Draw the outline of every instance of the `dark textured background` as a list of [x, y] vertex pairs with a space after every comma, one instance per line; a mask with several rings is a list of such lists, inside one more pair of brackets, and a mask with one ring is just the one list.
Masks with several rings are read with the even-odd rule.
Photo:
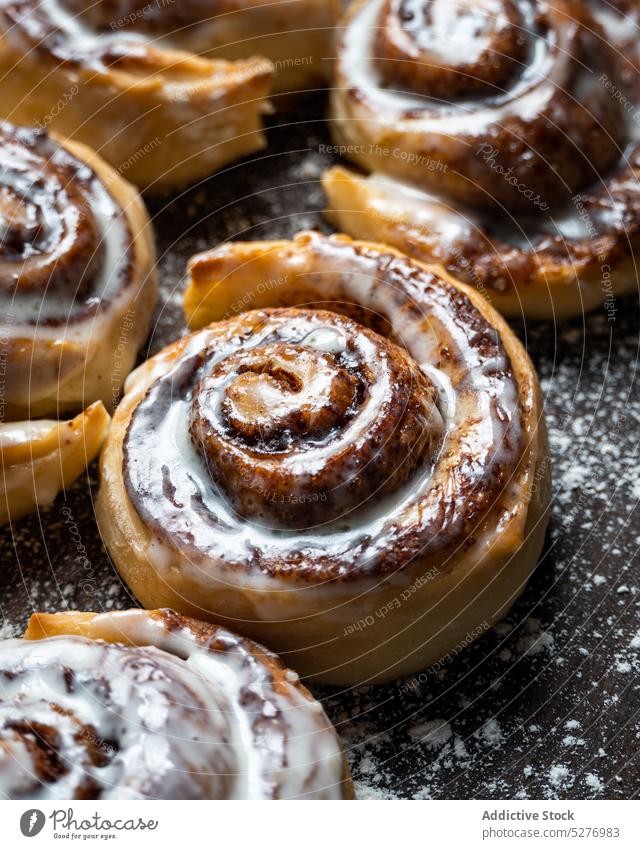
[[[545, 555], [533, 580], [507, 620], [435, 674], [426, 673], [412, 681], [345, 692], [314, 687], [345, 740], [360, 797], [517, 798], [637, 797], [640, 793], [640, 582], [638, 552], [640, 540], [638, 450], [640, 403], [636, 377], [639, 319], [638, 298], [617, 301], [612, 322], [603, 310], [562, 325], [537, 324], [515, 325], [540, 372], [551, 431], [555, 475], [553, 512]], [[239, 164], [179, 197], [149, 202], [157, 229], [163, 297], [149, 348], [153, 353], [182, 332], [181, 293], [185, 262], [191, 254], [227, 239], [283, 238], [306, 227], [326, 227], [320, 215], [324, 201], [318, 178], [331, 158], [319, 152], [319, 145], [328, 143], [324, 99], [319, 94], [294, 113], [283, 113], [272, 119], [267, 152]], [[92, 514], [98, 475], [95, 468], [49, 509], [0, 531], [0, 625], [3, 637], [19, 633], [32, 610], [123, 608], [133, 603], [100, 544]]]

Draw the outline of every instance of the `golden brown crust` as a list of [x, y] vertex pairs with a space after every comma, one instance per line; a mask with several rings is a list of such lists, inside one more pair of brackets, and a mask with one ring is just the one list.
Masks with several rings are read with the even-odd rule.
[[[296, 0], [292, 2], [274, 2], [270, 0], [183, 0], [167, 3], [97, 1], [89, 5], [75, 0], [46, 0], [37, 4], [29, 0], [8, 0], [5, 13], [14, 26], [20, 26], [20, 15], [29, 10], [30, 30], [40, 44], [39, 50], [49, 53], [61, 61], [79, 64], [86, 47], [70, 33], [81, 28], [87, 40], [91, 41], [91, 60], [103, 55], [106, 63], [115, 61], [124, 39], [134, 36], [153, 42], [154, 46], [179, 50], [206, 60], [245, 60], [260, 55], [274, 64], [274, 92], [293, 92], [327, 82], [330, 74], [334, 29], [342, 13], [341, 0]], [[52, 29], [52, 18], [56, 11], [58, 20], [66, 13], [74, 17], [74, 27]]]
[[[231, 161], [264, 147], [261, 117], [268, 108], [267, 98], [274, 69], [269, 61], [253, 55], [231, 63], [222, 58], [208, 59], [178, 49], [127, 39], [126, 28], [116, 27], [103, 35], [88, 30], [81, 39], [75, 32], [84, 27], [60, 9], [57, 0], [47, 5], [28, 2], [5, 3], [0, 8], [0, 67], [7, 91], [0, 107], [2, 118], [52, 129], [68, 138], [76, 139], [95, 149], [128, 180], [151, 192], [162, 192], [183, 186], [209, 175]], [[25, 9], [31, 26], [24, 26]], [[61, 27], [60, 16], [69, 23]]]
[[[528, 212], [532, 202], [520, 189], [521, 184], [534, 189], [551, 206], [565, 201], [617, 164], [628, 135], [622, 105], [612, 97], [600, 77], [616, 80], [615, 52], [609, 48], [602, 32], [579, 1], [565, 0], [551, 4], [541, 0], [532, 3], [532, 17], [505, 0], [487, 9], [464, 2], [451, 9], [446, 0], [428, 0], [410, 6], [423, 12], [404, 32], [412, 42], [431, 45], [436, 57], [420, 70], [428, 76], [418, 96], [404, 92], [401, 80], [384, 85], [377, 68], [378, 57], [373, 40], [385, 21], [384, 9], [391, 5], [397, 23], [406, 0], [361, 0], [352, 5], [345, 16], [337, 51], [336, 84], [332, 90], [332, 129], [339, 143], [353, 145], [348, 157], [371, 172], [379, 170], [475, 207]], [[484, 98], [473, 99], [473, 93], [466, 90], [477, 75], [467, 75], [457, 64], [467, 62], [469, 56], [493, 55], [490, 46], [498, 22], [506, 18], [511, 8], [519, 37], [509, 39], [507, 58], [514, 59], [506, 82], [501, 85], [495, 67]], [[465, 90], [440, 98], [431, 91], [431, 76], [438, 77], [445, 61], [451, 61]], [[518, 63], [517, 55], [521, 38], [537, 42], [535, 51], [527, 44], [527, 61]], [[488, 148], [495, 152], [499, 168], [489, 168], [483, 155]], [[443, 164], [439, 172], [424, 166], [433, 159]], [[419, 54], [410, 59], [420, 66]], [[579, 156], [574, 138], [580, 138]]]
[[459, 210], [455, 204], [417, 191], [375, 173], [367, 177], [338, 165], [323, 174], [323, 187], [328, 199], [327, 218], [339, 229], [356, 237], [384, 242], [427, 264], [439, 264], [478, 291], [499, 311], [508, 316], [559, 320], [586, 312], [604, 303], [613, 309], [615, 298], [637, 291], [635, 256], [640, 248], [640, 196], [636, 172], [640, 165], [640, 148], [632, 161], [619, 176], [600, 189], [575, 199], [577, 213], [590, 223], [597, 214], [598, 220], [607, 221], [607, 230], [597, 235], [573, 239], [560, 235], [537, 234], [524, 244], [511, 244], [492, 235], [488, 218]]
[[[145, 606], [171, 606], [187, 614], [228, 623], [286, 655], [301, 671], [324, 681], [386, 680], [436, 662], [468, 634], [500, 618], [523, 589], [541, 548], [546, 524], [550, 468], [539, 389], [533, 368], [515, 335], [479, 295], [441, 272], [434, 273], [386, 247], [306, 234], [292, 242], [230, 244], [195, 259], [185, 304], [192, 325], [235, 314], [237, 304], [251, 304], [258, 311], [216, 323], [170, 346], [131, 376], [102, 458], [97, 514], [102, 536], [123, 577]], [[447, 480], [449, 462], [456, 465], [458, 439], [475, 444], [469, 427], [474, 419], [471, 360], [460, 360], [453, 337], [446, 344], [438, 310], [474, 335], [480, 363], [494, 362], [495, 411], [514, 402], [501, 452], [486, 451], [497, 463], [472, 494], [461, 471], [462, 501], [441, 502], [435, 483], [423, 504], [425, 527], [434, 531], [422, 536], [407, 518], [384, 526], [392, 536], [360, 538], [358, 519], [354, 522], [354, 542], [339, 542], [344, 531], [332, 530], [322, 544], [308, 531], [295, 531], [280, 558], [262, 539], [251, 521], [233, 544], [227, 542], [222, 558], [211, 548], [216, 533], [210, 498], [191, 500], [179, 482], [180, 455], [164, 452], [166, 472], [141, 466], [137, 440], [156, 415], [154, 437], [165, 445], [163, 383], [173, 386], [176, 403], [190, 380], [183, 368], [195, 354], [222, 350], [240, 327], [260, 346], [260, 332], [310, 311], [289, 308], [319, 305], [344, 313], [357, 308], [361, 317], [373, 314], [395, 340], [407, 339], [407, 350], [434, 378], [451, 374], [454, 395], [461, 391], [445, 447], [438, 456], [434, 481]], [[424, 328], [420, 333], [406, 297], [411, 291], [417, 310], [426, 310]], [[194, 507], [191, 542], [178, 528], [182, 516], [189, 516]], [[358, 301], [350, 286], [372, 286]], [[217, 516], [224, 524], [240, 522], [224, 511]], [[164, 501], [168, 497], [183, 506], [177, 512]], [[438, 534], [436, 530], [443, 514], [449, 517]], [[244, 560], [245, 538], [253, 553]]]
[[[335, 167], [324, 176], [331, 220], [342, 230], [360, 238], [385, 241], [421, 261], [440, 264], [484, 294], [503, 313], [541, 318], [563, 318], [603, 304], [611, 311], [615, 297], [636, 290], [635, 258], [640, 248], [640, 152], [631, 118], [640, 92], [637, 72], [630, 63], [633, 50], [611, 8], [604, 14], [602, 4], [534, 2], [534, 18], [514, 21], [525, 12], [505, 0], [484, 11], [484, 4], [459, 4], [454, 12], [438, 0], [406, 5], [402, 0], [364, 0], [350, 8], [338, 52], [337, 83], [332, 95], [332, 125], [338, 151], [372, 174], [369, 178]], [[390, 81], [384, 77], [385, 57], [370, 42], [367, 25], [379, 22], [377, 40], [400, 39], [407, 56], [396, 63], [398, 74]], [[410, 58], [422, 96], [408, 92], [401, 73]], [[523, 36], [537, 44], [535, 53], [529, 44], [524, 62], [516, 58]], [[510, 61], [502, 68], [491, 43], [507, 39], [498, 55]], [[471, 85], [489, 86], [485, 92], [470, 92]], [[487, 25], [473, 28], [487, 11]], [[470, 61], [482, 67], [468, 73]], [[444, 42], [437, 37], [449, 26]]]
[[107, 434], [110, 418], [102, 403], [97, 401], [72, 420], [59, 422], [53, 421], [19, 422], [0, 425], [0, 524], [13, 521], [51, 503], [57, 494], [71, 485], [97, 456]]
[[[112, 409], [151, 324], [157, 289], [153, 236], [149, 219], [138, 193], [95, 153], [77, 142], [64, 142], [46, 133], [0, 123], [0, 154], [3, 163], [0, 214], [4, 236], [0, 250], [0, 301], [5, 362], [0, 429], [0, 461], [3, 473], [0, 489], [0, 523], [11, 521], [52, 502], [57, 493], [71, 484], [98, 454], [110, 421], [107, 409]], [[80, 413], [71, 421], [48, 420], [71, 413]]]

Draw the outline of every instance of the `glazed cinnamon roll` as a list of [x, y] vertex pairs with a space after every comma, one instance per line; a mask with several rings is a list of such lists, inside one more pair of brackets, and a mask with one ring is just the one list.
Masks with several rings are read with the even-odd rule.
[[[38, 505], [50, 502], [60, 487], [69, 484], [96, 454], [109, 424], [106, 408], [115, 406], [120, 389], [150, 328], [156, 296], [153, 238], [149, 219], [137, 192], [94, 153], [78, 143], [61, 143], [47, 133], [0, 123], [0, 339], [2, 362], [0, 373], [0, 456], [3, 474], [0, 486], [0, 521], [16, 518]], [[80, 411], [89, 404], [94, 405], [70, 422], [58, 423], [49, 419]]]
[[232, 243], [192, 259], [185, 309], [194, 333], [174, 343], [130, 376], [102, 455], [97, 515], [102, 536], [122, 577], [145, 606], [170, 605], [188, 614], [229, 624], [278, 651], [301, 672], [329, 682], [380, 681], [423, 668], [503, 615], [521, 591], [535, 566], [543, 541], [549, 492], [549, 459], [538, 383], [528, 356], [503, 320], [472, 289], [382, 246], [306, 233], [291, 242]]
[[352, 798], [351, 782], [336, 734], [320, 705], [274, 654], [221, 628], [188, 619], [167, 610], [148, 612], [134, 610], [103, 614], [72, 612], [33, 615], [24, 638], [0, 642], [0, 796], [12, 799], [234, 799]]
[[331, 220], [341, 229], [359, 237], [384, 240], [424, 262], [438, 263], [478, 289], [504, 314], [562, 318], [607, 302], [636, 288], [635, 264], [640, 242], [640, 187], [635, 173], [640, 166], [637, 113], [640, 106], [640, 76], [627, 41], [609, 42], [611, 29], [624, 30], [610, 4], [572, 0], [493, 0], [449, 3], [442, 0], [367, 0], [353, 4], [345, 18], [332, 95], [332, 123], [337, 151], [369, 172], [368, 177], [333, 167], [324, 177]]
[[200, 38], [209, 28], [201, 23], [211, 20], [212, 31], [217, 32], [216, 20], [223, 22], [220, 29], [224, 41], [224, 23], [242, 19], [242, 11], [227, 16], [227, 11], [239, 5], [224, 3], [220, 20], [206, 4], [100, 0], [89, 5], [71, 0], [0, 0], [0, 70], [3, 81], [0, 115], [13, 121], [48, 128], [91, 146], [132, 182], [150, 191], [160, 192], [189, 184], [212, 173], [229, 162], [264, 147], [261, 118], [265, 110], [274, 66], [266, 59], [248, 55], [233, 62], [194, 53], [190, 49], [203, 50]]

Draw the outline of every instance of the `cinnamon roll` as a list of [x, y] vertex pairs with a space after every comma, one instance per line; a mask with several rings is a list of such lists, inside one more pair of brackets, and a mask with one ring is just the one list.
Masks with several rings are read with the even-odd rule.
[[[18, 517], [38, 505], [49, 503], [60, 487], [68, 485], [97, 453], [109, 422], [105, 406], [111, 410], [150, 327], [156, 295], [154, 246], [150, 222], [137, 192], [93, 152], [76, 142], [61, 142], [44, 131], [20, 128], [0, 123], [0, 356], [0, 459], [3, 475], [0, 485], [0, 521]], [[48, 419], [79, 411], [91, 404], [86, 411], [71, 421], [59, 423]]]
[[503, 320], [475, 291], [386, 247], [305, 233], [291, 242], [231, 243], [192, 259], [185, 308], [193, 333], [167, 348], [130, 376], [102, 455], [97, 517], [103, 538], [122, 577], [146, 607], [171, 606], [187, 614], [225, 623], [281, 652], [296, 669], [319, 680], [339, 683], [385, 680], [425, 667], [504, 614], [523, 589], [543, 544], [549, 494], [549, 457], [538, 382], [527, 354]]
[[239, 4], [223, 2], [222, 18], [212, 17], [210, 8], [199, 2], [181, 3], [100, 0], [89, 5], [72, 0], [0, 0], [0, 70], [3, 82], [0, 116], [17, 122], [47, 128], [90, 145], [130, 181], [150, 191], [161, 192], [179, 187], [207, 176], [235, 159], [264, 147], [261, 118], [265, 111], [274, 66], [266, 59], [255, 56], [231, 61], [188, 52], [203, 49], [200, 38], [211, 28], [225, 39], [225, 23], [242, 20], [242, 10], [228, 16], [226, 12]]
[[[609, 4], [571, 0], [489, 0], [449, 3], [444, 0], [362, 0], [351, 7], [345, 18], [332, 95], [332, 126], [338, 151], [368, 172], [368, 176], [333, 167], [324, 178], [331, 220], [342, 230], [361, 238], [382, 239], [424, 262], [440, 264], [484, 294], [502, 313], [540, 318], [562, 318], [590, 309], [637, 288], [635, 265], [640, 243], [639, 129], [640, 79], [629, 40], [609, 43], [612, 30], [623, 33], [620, 17]], [[623, 17], [627, 31], [634, 21]]]
[[167, 610], [150, 612], [133, 610], [103, 614], [72, 612], [33, 615], [24, 638], [0, 642], [0, 796], [12, 799], [233, 799], [352, 798], [353, 790], [338, 738], [321, 706], [300, 683], [297, 675], [266, 650], [219, 627], [191, 620]]

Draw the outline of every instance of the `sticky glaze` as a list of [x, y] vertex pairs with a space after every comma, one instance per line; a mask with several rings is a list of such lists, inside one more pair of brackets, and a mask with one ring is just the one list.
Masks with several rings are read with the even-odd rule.
[[[476, 44], [460, 50], [461, 63], [505, 25], [517, 5], [520, 32], [530, 46], [528, 56], [505, 84], [481, 93], [449, 92], [438, 98], [425, 96], [434, 87], [426, 81], [420, 92], [407, 92], [400, 82], [385, 80], [379, 69], [379, 52], [371, 39], [391, 7], [398, 16], [407, 3], [375, 0], [360, 4], [350, 16], [340, 49], [340, 76], [346, 90], [335, 91], [333, 104], [339, 142], [356, 144], [354, 160], [371, 172], [367, 180], [354, 176], [353, 198], [336, 188], [336, 220], [353, 236], [382, 239], [423, 261], [442, 263], [450, 272], [485, 292], [511, 295], [535, 287], [544, 295], [560, 281], [571, 285], [578, 279], [598, 281], [606, 274], [629, 268], [640, 247], [640, 191], [636, 174], [640, 161], [640, 89], [635, 61], [638, 12], [633, 4], [622, 2], [613, 5], [595, 0], [586, 4], [559, 3], [555, 12], [543, 2], [489, 3], [496, 31], [475, 33], [463, 25], [467, 12], [478, 23], [478, 16], [463, 3], [458, 20], [453, 9], [442, 10], [441, 28], [448, 19], [452, 45], [465, 35]], [[583, 103], [607, 130], [612, 147], [604, 158], [583, 155], [590, 132], [578, 105]], [[421, 44], [433, 3], [411, 2], [409, 35]], [[553, 153], [545, 149], [549, 119], [562, 129], [568, 149], [559, 141]], [[547, 180], [552, 169], [564, 175], [565, 187], [558, 193]], [[388, 152], [383, 156], [372, 154], [379, 133]], [[413, 155], [413, 167], [405, 167], [396, 152]], [[573, 178], [562, 171], [567, 161], [577, 166]], [[465, 68], [457, 66], [457, 79], [467, 80]], [[331, 196], [333, 176], [330, 171], [325, 182]], [[521, 170], [517, 160], [521, 153], [529, 161]], [[536, 153], [544, 153], [545, 163], [536, 160]], [[631, 288], [625, 277], [619, 288]], [[458, 183], [460, 173], [466, 176], [466, 184]], [[609, 133], [611, 119], [618, 129]], [[504, 185], [512, 180], [513, 194]]]
[[[400, 73], [395, 79], [380, 69], [380, 33], [401, 19], [404, 0], [372, 0], [355, 4], [346, 17], [344, 34], [338, 48], [337, 84], [331, 97], [336, 139], [347, 148], [347, 156], [373, 170], [373, 161], [378, 169], [475, 205], [525, 211], [530, 207], [517, 186], [534, 187], [549, 206], [564, 202], [615, 164], [628, 139], [624, 108], [608, 91], [605, 80], [616, 80], [615, 52], [607, 45], [603, 30], [579, 5], [568, 2], [557, 4], [524, 0], [487, 3], [496, 26], [505, 15], [512, 22], [504, 25], [513, 32], [505, 48], [511, 64], [504, 74], [496, 67], [505, 51], [486, 46], [487, 33], [477, 36], [491, 60], [483, 63], [490, 77], [482, 82], [472, 65], [455, 64], [450, 70], [439, 60], [408, 51], [407, 58], [420, 91], [410, 91]], [[462, 46], [478, 30], [463, 24], [477, 9], [454, 6], [429, 20], [429, 10], [440, 5], [437, 0], [427, 0], [410, 6], [422, 10], [417, 27], [404, 31], [410, 44], [421, 43], [444, 14], [459, 64], [469, 55], [471, 64], [479, 46]], [[503, 171], [499, 174], [485, 162], [489, 152]], [[448, 73], [452, 84], [442, 89], [442, 76]], [[480, 80], [487, 90], [478, 92], [471, 82]], [[527, 46], [522, 57], [517, 53], [524, 40]], [[428, 168], [433, 161], [441, 163], [441, 169]], [[401, 70], [405, 62], [392, 59]], [[504, 171], [514, 179], [504, 179]]]
[[[0, 181], [4, 202], [0, 215], [3, 238], [0, 244], [0, 308], [5, 335], [29, 339], [37, 333], [39, 337], [59, 339], [62, 327], [66, 338], [78, 343], [96, 332], [101, 316], [128, 287], [133, 261], [131, 232], [124, 214], [104, 184], [88, 165], [77, 159], [42, 131], [17, 128], [3, 123], [0, 127], [1, 168]], [[18, 225], [23, 221], [32, 222], [30, 227]]]
[[[211, 326], [180, 343], [180, 354], [165, 361], [132, 415], [125, 441], [123, 473], [128, 496], [159, 545], [148, 552], [159, 574], [170, 581], [172, 547], [185, 555], [184, 570], [192, 569], [194, 579], [263, 586], [265, 581], [353, 579], [390, 573], [408, 564], [416, 554], [426, 555], [459, 544], [498, 500], [524, 448], [520, 408], [532, 399], [520, 398], [510, 362], [498, 334], [464, 295], [450, 284], [408, 261], [344, 241], [307, 234], [298, 238], [290, 260], [294, 269], [300, 260], [306, 273], [277, 290], [278, 304], [307, 304], [320, 301], [342, 315], [371, 316], [389, 328], [389, 338], [407, 352], [433, 389], [436, 409], [429, 426], [439, 434], [433, 461], [419, 463], [400, 487], [358, 503], [341, 517], [293, 531], [240, 517], [215, 483], [189, 432], [194, 389], [201, 375], [240, 351], [255, 352], [282, 333], [289, 345], [296, 338], [309, 341], [309, 331], [301, 332], [299, 324], [317, 325], [312, 341], [328, 326], [327, 315], [296, 309], [257, 310]], [[366, 385], [371, 400], [354, 446], [381, 424], [373, 417], [377, 408], [384, 415], [398, 388], [386, 380], [382, 370]], [[334, 452], [345, 435], [338, 429], [323, 445], [308, 447], [308, 465]], [[215, 266], [215, 252], [194, 260]], [[345, 324], [347, 339], [355, 331]], [[293, 462], [306, 462], [305, 453]], [[391, 430], [388, 439], [399, 439]]]
[[[362, 222], [355, 221], [354, 235], [383, 239], [418, 259], [441, 264], [458, 278], [482, 290], [510, 292], [519, 287], [526, 288], [541, 279], [563, 271], [570, 280], [580, 274], [593, 273], [600, 277], [602, 267], [614, 269], [634, 256], [640, 249], [640, 186], [634, 172], [640, 167], [640, 145], [631, 145], [619, 169], [605, 181], [575, 196], [571, 203], [534, 217], [494, 216], [466, 207], [383, 174], [373, 173], [367, 176], [346, 175], [347, 179], [355, 181], [357, 192], [352, 194], [347, 211], [362, 212], [369, 218]], [[333, 194], [333, 179], [339, 182], [343, 175], [337, 169], [326, 174], [328, 194]]]
[[95, 616], [89, 629], [110, 642], [79, 636], [60, 636], [38, 641], [11, 640], [0, 643], [0, 796], [7, 798], [52, 799], [94, 798], [111, 799], [166, 798], [214, 799], [342, 798], [342, 760], [339, 742], [322, 709], [273, 655], [222, 629], [203, 625], [168, 612], [129, 611]]

